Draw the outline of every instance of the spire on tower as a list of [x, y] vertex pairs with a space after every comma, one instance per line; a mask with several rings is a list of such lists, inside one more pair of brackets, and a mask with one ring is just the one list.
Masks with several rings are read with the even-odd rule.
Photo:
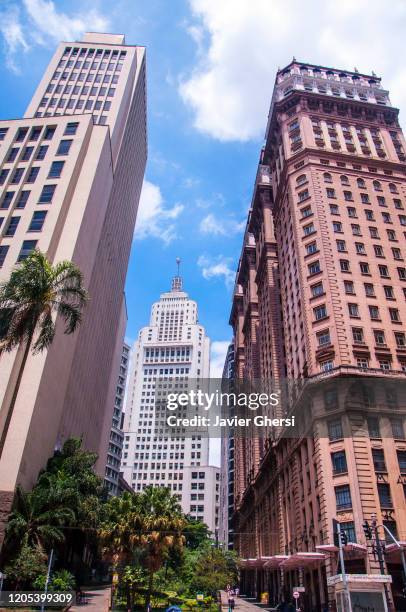
[[173, 292], [178, 291], [182, 291], [183, 287], [183, 284], [182, 279], [180, 275], [180, 266], [181, 260], [178, 256], [176, 259], [177, 269], [177, 274], [172, 280], [172, 285], [171, 289]]

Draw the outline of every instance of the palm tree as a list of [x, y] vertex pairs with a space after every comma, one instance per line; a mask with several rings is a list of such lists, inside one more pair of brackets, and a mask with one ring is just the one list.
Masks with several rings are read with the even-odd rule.
[[24, 351], [0, 440], [0, 459], [1, 457], [18, 394], [27, 359], [31, 350], [33, 354], [42, 352], [52, 344], [55, 334], [55, 314], [59, 315], [65, 323], [65, 334], [73, 334], [81, 322], [81, 312], [87, 300], [87, 293], [83, 287], [83, 277], [81, 272], [72, 262], [63, 261], [53, 266], [44, 254], [36, 250], [14, 268], [8, 281], [0, 285], [0, 353], [12, 351], [16, 347], [24, 346]]
[[13, 509], [8, 521], [6, 535], [8, 541], [19, 542], [22, 546], [27, 545], [44, 549], [56, 543], [64, 542], [65, 537], [61, 528], [73, 524], [75, 520], [75, 513], [68, 505], [64, 505], [63, 494], [59, 495], [53, 491], [54, 499], [50, 499], [49, 491], [36, 486], [31, 492], [25, 492], [21, 487], [17, 487]]
[[185, 539], [182, 533], [187, 523], [177, 498], [173, 496], [168, 488], [155, 487], [149, 486], [140, 494], [125, 493], [119, 498], [114, 498], [108, 502], [109, 507], [107, 513], [108, 517], [100, 530], [100, 535], [104, 545], [104, 551], [112, 557], [115, 563], [122, 562], [131, 562], [136, 554], [139, 553], [141, 563], [148, 572], [148, 584], [145, 605], [149, 606], [153, 589], [154, 574], [160, 569], [167, 558], [171, 550], [182, 548]]

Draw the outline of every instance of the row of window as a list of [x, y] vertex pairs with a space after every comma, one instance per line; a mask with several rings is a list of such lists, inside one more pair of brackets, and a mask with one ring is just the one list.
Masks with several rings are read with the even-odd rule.
[[[33, 213], [33, 215], [27, 232], [38, 232], [42, 231], [43, 225], [48, 211], [37, 211]], [[14, 236], [20, 221], [21, 217], [17, 216], [12, 216], [10, 219], [3, 235], [5, 237], [10, 237]], [[0, 216], [0, 229], [4, 220]]]
[[[41, 135], [43, 140], [51, 140], [55, 134], [56, 126], [35, 126], [31, 128], [27, 127], [21, 127], [17, 130], [14, 142], [19, 143], [24, 142], [28, 135], [28, 141], [33, 142], [38, 141]], [[78, 127], [78, 122], [71, 122], [66, 125], [64, 133], [65, 136], [75, 135]], [[0, 127], [0, 141], [4, 140], [8, 132], [9, 128], [7, 127]]]
[[[322, 271], [320, 261], [316, 260], [308, 264], [308, 276], [314, 276], [320, 274]], [[363, 276], [371, 276], [371, 271], [370, 264], [366, 262], [359, 262], [360, 271]], [[384, 279], [390, 279], [390, 277], [388, 266], [381, 264], [378, 267], [379, 276]], [[350, 261], [346, 259], [340, 259], [340, 270], [344, 273], [351, 273]], [[398, 278], [403, 281], [406, 280], [406, 267], [397, 267]], [[309, 245], [310, 249], [307, 254], [311, 254], [317, 252], [316, 242]], [[362, 249], [357, 251], [358, 254], [366, 255], [365, 251]], [[373, 297], [372, 292], [369, 297]], [[362, 243], [359, 243], [362, 248]]]
[[[365, 338], [363, 328], [353, 326], [352, 331], [353, 343], [360, 345], [365, 345]], [[325, 329], [316, 333], [319, 346], [325, 346], [331, 344], [330, 329]], [[387, 347], [385, 332], [379, 329], [372, 330], [376, 347]], [[394, 337], [397, 347], [402, 350], [406, 348], [406, 336], [404, 332], [394, 332]]]
[[[333, 442], [344, 439], [344, 432], [341, 420], [339, 418], [328, 421], [328, 436], [330, 441]], [[372, 439], [381, 439], [382, 437], [380, 421], [378, 417], [367, 417], [367, 426], [369, 437]], [[397, 440], [406, 440], [403, 422], [399, 419], [392, 418], [390, 422], [393, 438]]]
[[[318, 321], [328, 318], [328, 313], [326, 304], [322, 304], [317, 306], [313, 308], [314, 316], [314, 321]], [[348, 303], [348, 313], [351, 318], [360, 318], [359, 305], [356, 303]], [[379, 307], [374, 305], [368, 305], [369, 312], [371, 320], [381, 321], [380, 312]], [[396, 308], [388, 308], [390, 318], [393, 323], [401, 323], [400, 317], [399, 310]]]
[[[20, 262], [24, 259], [36, 248], [38, 240], [25, 240], [22, 245], [19, 255], [16, 262]], [[0, 245], [0, 269], [3, 265], [9, 249], [9, 245]]]
[[[8, 155], [6, 156], [5, 163], [11, 163], [17, 160], [20, 161], [28, 161], [30, 160], [34, 150], [34, 146], [26, 146], [22, 151], [20, 156], [21, 149], [18, 147], [12, 147], [9, 151]], [[55, 156], [64, 156], [69, 154], [73, 140], [69, 139], [60, 140]], [[35, 157], [35, 160], [44, 160], [48, 149], [48, 145], [41, 145], [37, 150]], [[18, 168], [14, 171], [17, 172], [21, 169], [21, 174], [24, 169]], [[15, 182], [12, 178], [11, 182]]]
[[[331, 453], [333, 472], [336, 475], [347, 473], [348, 470], [345, 450], [342, 450]], [[387, 472], [386, 461], [385, 462], [384, 450], [379, 448], [372, 448], [372, 455], [375, 472]], [[406, 450], [397, 450], [397, 457], [400, 474], [406, 474]]]

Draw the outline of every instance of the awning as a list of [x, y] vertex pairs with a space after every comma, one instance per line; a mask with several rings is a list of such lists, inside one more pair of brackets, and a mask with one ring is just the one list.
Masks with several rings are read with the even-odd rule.
[[400, 550], [402, 549], [406, 555], [406, 541], [399, 541], [399, 546], [398, 546], [394, 543], [386, 545], [385, 548], [385, 554], [388, 561], [393, 562], [399, 562], [401, 561], [400, 554]]
[[266, 562], [264, 567], [268, 569], [277, 568], [281, 563], [287, 559], [288, 559], [288, 555], [275, 555], [270, 557], [268, 561]]
[[281, 567], [285, 569], [305, 568], [317, 565], [326, 560], [326, 555], [322, 553], [318, 552], [300, 552], [289, 556], [286, 560], [281, 563]]
[[[350, 542], [343, 546], [344, 556], [347, 558], [355, 559], [356, 558], [363, 558], [367, 553], [367, 547], [361, 544]], [[330, 554], [338, 554], [339, 550], [338, 546], [332, 545], [317, 545], [316, 549], [318, 552]]]

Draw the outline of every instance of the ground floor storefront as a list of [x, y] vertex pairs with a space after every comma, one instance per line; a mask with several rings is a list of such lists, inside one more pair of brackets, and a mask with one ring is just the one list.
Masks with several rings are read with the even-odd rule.
[[[294, 593], [298, 594], [298, 602], [301, 612], [323, 612], [336, 609], [336, 594], [328, 577], [341, 571], [337, 567], [336, 550], [322, 552], [298, 553], [291, 555], [277, 555], [255, 559], [242, 559], [240, 578], [241, 593], [254, 600], [272, 607], [281, 602], [294, 602]], [[390, 583], [380, 585], [385, 599], [388, 603], [388, 610], [406, 611], [406, 595], [401, 561], [393, 551], [388, 551], [387, 567]], [[372, 575], [368, 575], [366, 571], [366, 553], [360, 545], [357, 550], [346, 550], [346, 574], [351, 574], [360, 585], [363, 581], [363, 575], [372, 590], [377, 586]], [[376, 582], [380, 583], [385, 579], [378, 575]]]

